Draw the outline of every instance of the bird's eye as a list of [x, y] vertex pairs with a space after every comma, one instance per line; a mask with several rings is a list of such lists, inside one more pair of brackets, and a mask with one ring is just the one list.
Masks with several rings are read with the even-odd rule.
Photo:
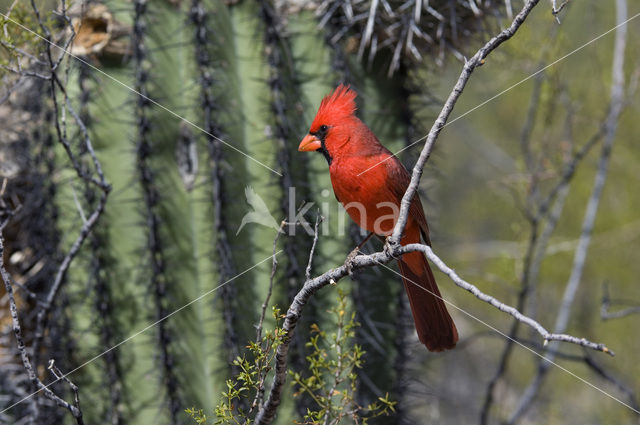
[[319, 130], [323, 132], [324, 132], [328, 130], [328, 126], [326, 125], [321, 125]]

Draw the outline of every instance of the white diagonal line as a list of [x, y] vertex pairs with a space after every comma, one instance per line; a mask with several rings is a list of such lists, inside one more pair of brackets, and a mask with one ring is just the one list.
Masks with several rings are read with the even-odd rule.
[[136, 337], [177, 313], [219, 289], [270, 259], [278, 255], [283, 250], [279, 250], [278, 252], [264, 259], [214, 288], [204, 293], [198, 297], [163, 317], [141, 329], [120, 342], [88, 360], [79, 366], [63, 375], [41, 388], [2, 410], [0, 414], [4, 413], [59, 381], [70, 375], [108, 353]]
[[[640, 12], [617, 25], [568, 53], [545, 66], [537, 71], [514, 84], [458, 116], [446, 123], [442, 128], [446, 127], [451, 124], [473, 112], [492, 101], [541, 73], [579, 51], [590, 45], [634, 19], [640, 16]], [[428, 133], [393, 154], [395, 156], [427, 138], [430, 133]], [[390, 159], [392, 157], [389, 157], [375, 164], [358, 174], [358, 177]]]
[[250, 155], [232, 145], [207, 131], [203, 128], [178, 114], [156, 101], [143, 94], [107, 73], [96, 67], [79, 57], [73, 54], [68, 50], [61, 46], [56, 44], [4, 14], [0, 11], [0, 16], [4, 17], [4, 18], [55, 47], [61, 50], [70, 56], [113, 81], [124, 87], [179, 119], [204, 133], [228, 147], [241, 154], [253, 161], [266, 168], [277, 175], [282, 176], [282, 174], [261, 162]]
[[596, 390], [640, 415], [640, 411], [626, 403], [581, 377], [572, 372], [550, 359], [539, 353], [531, 348], [512, 338], [498, 329], [469, 312], [457, 306], [449, 301], [427, 289], [384, 264], [376, 261], [376, 263], [396, 274], [439, 299], [487, 327], [537, 356], [555, 366]]

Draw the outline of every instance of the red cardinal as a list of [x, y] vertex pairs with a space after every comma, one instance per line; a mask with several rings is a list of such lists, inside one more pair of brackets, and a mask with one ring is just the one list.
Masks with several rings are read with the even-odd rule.
[[[410, 175], [398, 159], [382, 145], [374, 134], [355, 114], [356, 108], [355, 102], [356, 92], [341, 84], [334, 92], [323, 99], [308, 133], [299, 144], [299, 151], [317, 151], [323, 154], [329, 165], [330, 176], [336, 198], [341, 202], [352, 219], [364, 229], [384, 237], [391, 235], [399, 211], [402, 198], [410, 182]], [[422, 252], [405, 253], [398, 262], [404, 284], [410, 303], [417, 333], [420, 340], [431, 352], [454, 348], [458, 339], [457, 329], [445, 306], [426, 258]], [[419, 243], [422, 237], [425, 243], [430, 245], [428, 226], [420, 200], [417, 194], [413, 199], [401, 244]]]

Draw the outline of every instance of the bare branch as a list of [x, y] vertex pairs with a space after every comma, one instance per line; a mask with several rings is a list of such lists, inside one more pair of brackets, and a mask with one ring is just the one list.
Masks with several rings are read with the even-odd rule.
[[619, 379], [607, 371], [601, 366], [586, 352], [582, 361], [593, 371], [602, 378], [617, 387], [620, 392], [626, 395], [631, 407], [637, 411], [640, 411], [640, 406], [638, 403], [638, 399], [634, 390], [625, 384]]
[[307, 281], [311, 279], [311, 272], [312, 262], [319, 235], [318, 228], [319, 224], [324, 220], [324, 217], [318, 215], [315, 222], [314, 231], [314, 237], [310, 251], [309, 258], [305, 273], [306, 279]]
[[282, 220], [279, 230], [276, 233], [273, 244], [272, 255], [272, 267], [267, 294], [261, 308], [261, 313], [258, 325], [257, 326], [256, 343], [261, 344], [263, 324], [267, 309], [272, 293], [273, 286], [273, 282], [276, 272], [278, 263], [276, 253], [277, 243], [282, 233], [284, 228], [287, 224], [286, 220]]
[[[37, 315], [36, 329], [32, 348], [36, 366], [46, 329], [48, 316], [57, 295], [64, 282], [68, 269], [82, 246], [102, 215], [111, 187], [107, 182], [103, 174], [85, 125], [68, 100], [64, 83], [57, 77], [56, 70], [64, 57], [64, 53], [55, 61], [51, 52], [51, 32], [43, 22], [39, 11], [34, 1], [31, 1], [32, 7], [38, 23], [45, 35], [45, 52], [48, 60], [50, 89], [50, 95], [53, 102], [55, 127], [59, 142], [63, 145], [72, 166], [78, 177], [98, 187], [101, 191], [100, 199], [90, 216], [84, 222], [76, 239], [58, 267], [53, 282]], [[66, 135], [66, 127], [65, 110], [69, 112], [83, 135], [84, 148], [93, 162], [98, 178], [89, 175], [83, 168], [80, 162], [72, 150]], [[63, 93], [65, 101], [61, 110], [58, 104], [57, 97], [58, 90]], [[66, 22], [70, 25], [70, 21], [66, 15], [66, 6], [63, 5], [62, 12]], [[72, 37], [66, 42], [65, 51], [71, 41]]]
[[528, 0], [521, 11], [517, 14], [510, 26], [487, 42], [474, 56], [465, 63], [459, 78], [432, 127], [427, 136], [425, 144], [418, 160], [413, 169], [411, 182], [402, 199], [399, 217], [395, 225], [392, 236], [387, 240], [390, 245], [398, 245], [402, 233], [406, 225], [410, 205], [415, 194], [426, 163], [432, 151], [436, 141], [442, 129], [445, 125], [456, 103], [475, 69], [483, 64], [487, 56], [500, 45], [511, 38], [524, 22], [533, 8], [538, 4], [539, 0]]
[[284, 333], [283, 339], [276, 352], [276, 358], [275, 373], [272, 386], [267, 399], [261, 407], [255, 420], [255, 424], [267, 424], [272, 421], [281, 401], [281, 395], [286, 379], [288, 350], [296, 327], [305, 305], [316, 292], [329, 284], [334, 284], [344, 277], [348, 275], [350, 270], [355, 270], [372, 266], [386, 264], [404, 253], [416, 251], [421, 251], [444, 273], [458, 286], [468, 291], [481, 300], [486, 302], [526, 324], [538, 332], [545, 341], [561, 341], [575, 344], [609, 354], [613, 356], [615, 354], [603, 344], [589, 341], [584, 338], [579, 338], [569, 335], [550, 332], [534, 319], [524, 315], [514, 308], [505, 304], [493, 297], [482, 292], [475, 286], [462, 279], [437, 256], [433, 252], [429, 246], [421, 244], [411, 244], [404, 246], [400, 246], [371, 254], [356, 256], [349, 265], [343, 265], [337, 268], [330, 270], [315, 278], [307, 281], [295, 297], [287, 312], [282, 328]]
[[559, 341], [568, 342], [608, 354], [614, 357], [615, 353], [601, 343], [595, 343], [583, 338], [579, 338], [569, 335], [556, 332], [550, 332], [535, 320], [523, 314], [513, 307], [507, 305], [493, 297], [482, 292], [475, 286], [462, 279], [454, 270], [449, 267], [432, 251], [431, 247], [421, 244], [409, 244], [398, 250], [400, 254], [413, 251], [420, 251], [458, 286], [463, 289], [471, 293], [479, 299], [490, 304], [499, 310], [512, 316], [517, 320], [529, 326], [539, 333], [546, 343], [550, 341]]
[[605, 282], [603, 286], [603, 294], [601, 306], [601, 319], [604, 320], [617, 319], [628, 316], [634, 314], [640, 314], [640, 305], [636, 305], [612, 312], [609, 309], [612, 303], [621, 304], [629, 304], [627, 302], [611, 300], [609, 296], [608, 284]]
[[[525, 211], [531, 227], [528, 245], [526, 252], [521, 280], [521, 288], [518, 294], [516, 308], [524, 312], [526, 300], [532, 298], [537, 286], [538, 276], [548, 245], [549, 240], [563, 211], [570, 184], [578, 165], [602, 137], [605, 133], [603, 124], [586, 143], [565, 162], [560, 178], [536, 208], [534, 199], [538, 197], [538, 179], [534, 176], [529, 189], [528, 200], [528, 207], [535, 212]], [[480, 414], [480, 425], [486, 424], [489, 418], [489, 412], [493, 402], [493, 392], [497, 383], [502, 377], [506, 371], [517, 334], [520, 327], [520, 322], [514, 320], [510, 330], [495, 373], [487, 385], [486, 395]], [[534, 83], [534, 92], [521, 137], [521, 147], [528, 173], [535, 173], [535, 167], [529, 145], [529, 141], [533, 127], [539, 95], [536, 91], [540, 89], [542, 80], [537, 78]], [[567, 122], [572, 114], [568, 113]], [[528, 313], [535, 317], [535, 312]]]
[[[79, 425], [82, 425], [82, 413], [78, 407], [67, 402], [55, 394], [49, 387], [55, 382], [60, 381], [59, 377], [53, 382], [47, 385], [43, 384], [38, 377], [27, 352], [23, 337], [15, 298], [13, 293], [12, 280], [9, 274], [4, 267], [4, 238], [0, 233], [0, 274], [4, 283], [6, 292], [9, 299], [9, 306], [11, 315], [13, 331], [16, 339], [18, 351], [20, 355], [24, 369], [27, 373], [29, 380], [34, 387], [41, 391], [58, 405], [68, 410], [78, 422]], [[15, 406], [16, 402], [13, 406], [9, 406], [8, 408]]]
[[[65, 377], [55, 369], [51, 369], [57, 380], [47, 385], [43, 384], [37, 374], [42, 343], [47, 332], [48, 316], [65, 281], [66, 274], [85, 241], [102, 216], [111, 187], [105, 179], [86, 128], [80, 116], [76, 113], [67, 96], [66, 85], [69, 76], [70, 64], [66, 62], [63, 80], [58, 77], [57, 70], [66, 57], [66, 52], [74, 37], [73, 29], [63, 44], [62, 53], [55, 58], [52, 52], [52, 32], [44, 22], [35, 1], [30, 1], [36, 21], [45, 37], [39, 36], [45, 41], [44, 57], [45, 61], [31, 57], [33, 61], [32, 65], [37, 65], [45, 71], [20, 70], [20, 75], [38, 78], [49, 82], [49, 94], [52, 100], [55, 131], [77, 176], [88, 184], [97, 187], [100, 193], [100, 197], [94, 209], [88, 217], [84, 217], [81, 206], [77, 203], [83, 221], [78, 235], [57, 268], [54, 278], [43, 299], [37, 299], [35, 331], [31, 349], [32, 363], [23, 339], [12, 289], [15, 284], [11, 282], [3, 264], [0, 264], [7, 291], [10, 295], [10, 307], [17, 344], [24, 368], [31, 384], [35, 390], [44, 392], [45, 396], [51, 399], [58, 405], [70, 411], [78, 424], [83, 424], [82, 415], [79, 407], [77, 387], [67, 380], [76, 396], [76, 404], [71, 404], [56, 395], [49, 387]], [[67, 137], [67, 113], [73, 118], [73, 122], [82, 134], [81, 155], [74, 153]], [[67, 15], [66, 2], [63, 2], [59, 15], [67, 26], [71, 26], [71, 21]], [[87, 171], [80, 156], [87, 154], [94, 166], [94, 172]], [[58, 102], [59, 92], [63, 95], [63, 103]], [[37, 415], [37, 406], [34, 411]]]
[[[605, 131], [605, 136], [591, 195], [588, 202], [570, 276], [566, 286], [554, 328], [555, 332], [561, 333], [566, 330], [569, 320], [572, 305], [581, 281], [599, 204], [607, 175], [609, 161], [619, 120], [625, 100], [624, 64], [626, 41], [626, 25], [619, 25], [616, 30], [612, 69], [611, 102], [609, 112], [604, 125]], [[508, 423], [513, 424], [519, 421], [531, 405], [540, 388], [549, 369], [551, 362], [540, 362], [536, 376], [525, 391], [519, 402]], [[616, 0], [617, 10], [616, 22], [620, 24], [627, 20], [627, 5], [626, 0]], [[549, 349], [555, 351], [556, 347], [553, 343]], [[553, 360], [554, 356], [551, 352], [548, 356]]]
[[79, 394], [79, 390], [78, 386], [73, 383], [68, 377], [59, 370], [57, 366], [55, 366], [55, 362], [52, 358], [49, 362], [48, 368], [52, 373], [55, 377], [57, 381], [62, 380], [66, 382], [70, 387], [74, 395], [74, 405], [78, 411], [79, 415], [75, 417], [78, 425], [84, 425], [82, 414], [80, 408]]
[[560, 24], [561, 23], [559, 18], [558, 15], [565, 7], [569, 2], [569, 0], [564, 0], [558, 7], [557, 3], [557, 0], [552, 0], [552, 13], [554, 17], [555, 17], [558, 24]]
[[47, 323], [47, 317], [53, 305], [55, 299], [62, 285], [67, 272], [72, 262], [80, 250], [84, 242], [99, 220], [104, 210], [106, 204], [108, 192], [103, 192], [96, 208], [91, 215], [83, 225], [79, 234], [58, 268], [52, 285], [37, 316], [37, 325], [33, 345], [34, 354], [38, 352], [44, 336]]

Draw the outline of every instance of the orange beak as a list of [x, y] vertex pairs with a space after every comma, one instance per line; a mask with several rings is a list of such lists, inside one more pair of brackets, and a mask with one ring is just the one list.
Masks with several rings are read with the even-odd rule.
[[307, 134], [302, 140], [299, 146], [298, 151], [315, 151], [322, 148], [322, 145], [320, 141], [317, 137], [310, 134]]

